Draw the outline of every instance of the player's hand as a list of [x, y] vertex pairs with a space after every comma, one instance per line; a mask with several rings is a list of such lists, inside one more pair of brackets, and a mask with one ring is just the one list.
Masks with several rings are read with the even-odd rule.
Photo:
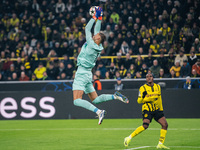
[[146, 94], [147, 96], [147, 91], [144, 91], [143, 94], [142, 98], [145, 98]]
[[99, 20], [102, 20], [103, 10], [102, 8], [98, 6], [99, 7], [95, 7], [95, 13], [93, 17], [96, 21], [97, 17]]

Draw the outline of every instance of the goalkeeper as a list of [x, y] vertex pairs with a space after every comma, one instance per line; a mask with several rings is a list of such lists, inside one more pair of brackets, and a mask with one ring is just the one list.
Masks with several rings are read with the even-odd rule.
[[[96, 113], [98, 115], [99, 119], [98, 125], [99, 123], [99, 126], [102, 122], [106, 112], [105, 110], [101, 110], [99, 109], [95, 106], [92, 104], [97, 104], [103, 102], [116, 99], [120, 100], [125, 103], [129, 102], [127, 98], [119, 92], [114, 92], [116, 93], [112, 95], [110, 94], [103, 94], [99, 96], [97, 94], [93, 86], [92, 81], [92, 69], [95, 65], [97, 59], [100, 55], [101, 51], [104, 49], [102, 45], [105, 39], [105, 35], [102, 33], [100, 33], [101, 23], [103, 11], [101, 7], [96, 7], [95, 10], [96, 10], [94, 15], [87, 24], [85, 28], [86, 39], [86, 43], [82, 46], [81, 51], [78, 57], [77, 62], [78, 67], [73, 84], [73, 93], [74, 105], [81, 107], [82, 107]], [[83, 93], [88, 94], [88, 95], [92, 102], [92, 103], [82, 99]], [[94, 29], [94, 36], [92, 37], [91, 29], [96, 20], [96, 23]]]
[[125, 138], [124, 140], [124, 144], [126, 148], [129, 144], [132, 138], [148, 128], [153, 118], [159, 123], [162, 127], [160, 131], [160, 137], [159, 142], [157, 146], [158, 149], [169, 149], [169, 148], [163, 145], [165, 140], [166, 135], [168, 126], [168, 124], [164, 115], [163, 110], [161, 94], [161, 89], [159, 84], [154, 83], [153, 79], [153, 75], [150, 73], [149, 72], [146, 76], [146, 79], [147, 83], [140, 87], [139, 91], [138, 102], [140, 105], [142, 102], [143, 106], [142, 104], [143, 125], [137, 128], [130, 136]]

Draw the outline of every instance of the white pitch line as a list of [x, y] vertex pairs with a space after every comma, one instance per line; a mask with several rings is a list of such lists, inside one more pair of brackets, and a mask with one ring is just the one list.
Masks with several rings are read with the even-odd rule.
[[[173, 148], [173, 147], [176, 148], [182, 148], [195, 149], [200, 149], [200, 147], [196, 146], [167, 146]], [[123, 149], [126, 150], [133, 150], [146, 148], [153, 147], [157, 147], [155, 146], [140, 146], [142, 147], [138, 147], [127, 149]]]
[[142, 147], [138, 147], [127, 149], [124, 150], [133, 150], [146, 148], [150, 147], [154, 147], [152, 146], [140, 146]]
[[[200, 149], [200, 147], [190, 146], [170, 146], [168, 147], [181, 148], [196, 148]], [[140, 146], [142, 147], [138, 147], [127, 149], [124, 150], [130, 150], [141, 149], [151, 147], [156, 147], [154, 146]]]
[[168, 147], [181, 148], [195, 148], [200, 149], [200, 145], [199, 147], [197, 146], [170, 146]]
[[[107, 131], [111, 130], [109, 131], [118, 130], [134, 130], [137, 128], [48, 128], [50, 129], [46, 128], [42, 129], [42, 128], [29, 129], [25, 128], [26, 129], [0, 129], [0, 131], [26, 131], [30, 130], [30, 131], [45, 130], [50, 130], [48, 131], [55, 130], [75, 130], [79, 131], [88, 130], [109, 130]], [[167, 130], [177, 130], [181, 131], [179, 130], [192, 131], [196, 131], [194, 130], [199, 131], [200, 129], [200, 128], [171, 128]], [[150, 128], [147, 130], [160, 130], [160, 128]]]

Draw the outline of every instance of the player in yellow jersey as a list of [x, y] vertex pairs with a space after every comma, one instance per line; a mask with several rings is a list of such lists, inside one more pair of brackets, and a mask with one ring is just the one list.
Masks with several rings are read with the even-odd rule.
[[159, 123], [162, 127], [160, 131], [160, 137], [159, 142], [157, 146], [158, 149], [169, 149], [169, 148], [163, 145], [166, 136], [168, 125], [168, 124], [164, 115], [163, 110], [161, 94], [161, 89], [159, 84], [154, 83], [153, 79], [154, 79], [152, 74], [150, 73], [149, 72], [146, 76], [146, 79], [147, 83], [140, 87], [139, 92], [137, 103], [142, 104], [143, 125], [139, 127], [129, 136], [124, 139], [124, 143], [125, 147], [128, 147], [129, 143], [130, 143], [131, 139], [143, 131], [147, 129], [153, 118]]

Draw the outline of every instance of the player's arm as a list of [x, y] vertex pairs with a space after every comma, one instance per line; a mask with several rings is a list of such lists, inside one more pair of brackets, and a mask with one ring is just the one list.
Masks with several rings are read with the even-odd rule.
[[145, 91], [144, 88], [140, 87], [139, 92], [138, 98], [137, 101], [139, 104], [143, 103], [143, 96], [144, 98], [143, 94], [145, 94], [144, 91]]
[[101, 26], [101, 22], [103, 13], [103, 9], [100, 7], [96, 7], [95, 10], [96, 11], [94, 17], [93, 15], [93, 19], [97, 20], [97, 21], [94, 28], [94, 35], [95, 35], [100, 32]]
[[95, 21], [95, 20], [91, 18], [89, 22], [87, 24], [85, 28], [86, 41], [90, 41], [92, 38], [92, 36], [91, 29]]
[[142, 87], [140, 87], [139, 92], [138, 100], [137, 101], [139, 104], [143, 103], [150, 102], [154, 101], [158, 99], [158, 95], [160, 95], [156, 92], [150, 92], [146, 93], [148, 92]]
[[95, 25], [94, 30], [94, 35], [95, 35], [100, 32], [101, 26], [101, 20], [98, 19]]

